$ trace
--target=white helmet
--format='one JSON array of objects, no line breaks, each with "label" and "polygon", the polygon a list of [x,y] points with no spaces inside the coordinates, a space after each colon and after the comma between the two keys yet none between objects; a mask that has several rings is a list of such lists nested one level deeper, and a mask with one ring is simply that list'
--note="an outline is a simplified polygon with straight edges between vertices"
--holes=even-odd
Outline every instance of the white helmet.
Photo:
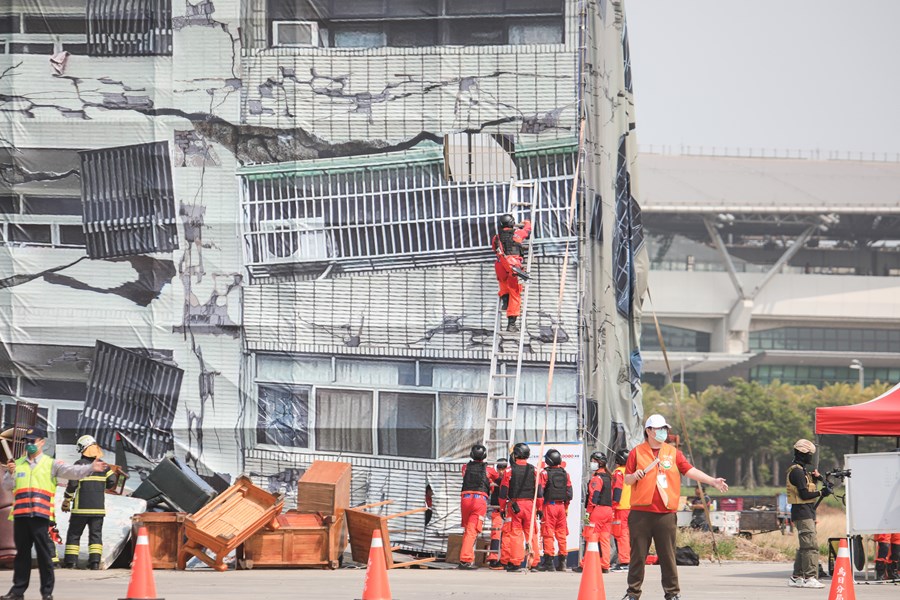
[{"label": "white helmet", "polygon": [[89,435],[84,435],[79,437],[76,443],[76,451],[80,454],[84,454],[86,449],[93,445],[97,445],[97,441],[93,436]]}]

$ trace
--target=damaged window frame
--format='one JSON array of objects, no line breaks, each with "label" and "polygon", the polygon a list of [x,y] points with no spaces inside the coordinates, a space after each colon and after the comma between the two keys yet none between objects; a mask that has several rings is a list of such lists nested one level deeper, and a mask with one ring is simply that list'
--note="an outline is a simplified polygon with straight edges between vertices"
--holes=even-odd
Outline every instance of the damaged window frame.
[{"label": "damaged window frame", "polygon": [[[444,46],[500,46],[524,44],[561,45],[565,41],[566,0],[547,0],[538,8],[517,8],[515,0],[490,0],[473,3],[471,8],[454,10],[452,0],[429,0],[423,12],[419,5],[427,2],[397,2],[397,6],[390,0],[371,0],[366,4],[353,0],[322,0],[304,3],[285,0],[256,0],[266,14],[266,34],[269,48],[330,48],[354,50],[389,47],[396,48],[414,48]],[[279,44],[276,36],[277,23],[303,23],[315,28],[314,43],[307,45]],[[551,41],[516,41],[515,27],[529,26],[558,28],[558,35]],[[340,12],[335,10],[335,6],[367,6],[373,6],[370,11]],[[492,35],[464,40],[461,36],[473,36],[473,25],[482,25],[480,29]],[[369,36],[364,38],[353,38],[353,31]],[[414,14],[412,6],[419,11]]]}]

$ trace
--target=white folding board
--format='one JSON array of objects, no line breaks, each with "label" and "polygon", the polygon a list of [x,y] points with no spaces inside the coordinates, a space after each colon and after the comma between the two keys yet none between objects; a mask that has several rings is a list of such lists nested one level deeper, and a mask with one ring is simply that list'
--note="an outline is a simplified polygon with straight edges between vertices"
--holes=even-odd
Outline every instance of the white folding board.
[{"label": "white folding board", "polygon": [[849,535],[885,533],[900,533],[900,452],[860,454],[845,455],[845,468],[851,470],[851,476],[845,481],[847,488],[847,518]]}]

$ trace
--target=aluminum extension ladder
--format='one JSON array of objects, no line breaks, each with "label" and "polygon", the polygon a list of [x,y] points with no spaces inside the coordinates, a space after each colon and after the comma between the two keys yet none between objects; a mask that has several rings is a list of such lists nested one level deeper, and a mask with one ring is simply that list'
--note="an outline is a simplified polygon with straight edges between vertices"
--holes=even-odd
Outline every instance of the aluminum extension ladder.
[{"label": "aluminum extension ladder", "polygon": [[[527,331],[526,323],[530,285],[529,280],[522,280],[523,288],[520,314],[518,321],[520,330],[516,339],[515,334],[507,334],[505,330],[506,325],[505,312],[498,297],[495,313],[484,427],[483,442],[492,461],[497,457],[508,456],[514,442],[517,412],[521,389],[521,377],[523,353]],[[524,213],[534,222],[535,209],[539,200],[540,187],[535,181],[519,182],[512,180],[509,190],[508,213],[516,217],[517,222],[521,222],[519,215]],[[533,231],[527,240],[524,270],[531,275],[533,253],[532,248]],[[520,190],[531,189],[526,199],[520,199]],[[503,346],[515,341],[514,351],[509,351]]]}]

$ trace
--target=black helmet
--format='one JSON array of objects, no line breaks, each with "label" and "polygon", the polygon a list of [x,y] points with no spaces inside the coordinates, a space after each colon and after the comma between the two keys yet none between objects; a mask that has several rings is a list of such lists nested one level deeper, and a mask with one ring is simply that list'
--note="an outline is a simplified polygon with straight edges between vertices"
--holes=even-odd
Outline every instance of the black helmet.
[{"label": "black helmet", "polygon": [[498,457],[495,465],[497,469],[504,469],[508,467],[508,459],[505,457]]},{"label": "black helmet", "polygon": [[512,214],[503,214],[499,219],[498,224],[500,228],[510,228],[516,226],[516,221]]},{"label": "black helmet", "polygon": [[629,451],[626,449],[621,449],[616,452],[615,457],[615,461],[617,465],[625,465],[627,461],[629,455]]},{"label": "black helmet", "polygon": [[548,466],[557,466],[561,464],[562,460],[561,454],[558,450],[554,449],[549,449],[546,453],[544,458],[545,462]]},{"label": "black helmet", "polygon": [[607,456],[599,451],[594,451],[590,456],[590,460],[598,462],[601,466],[605,466],[607,463]]},{"label": "black helmet", "polygon": [[476,444],[472,446],[470,453],[470,457],[474,460],[484,460],[487,455],[487,450],[485,446],[481,444]]},{"label": "black helmet", "polygon": [[530,448],[527,444],[523,443],[517,443],[513,449],[513,457],[516,459],[525,459],[529,458],[530,454]]}]

